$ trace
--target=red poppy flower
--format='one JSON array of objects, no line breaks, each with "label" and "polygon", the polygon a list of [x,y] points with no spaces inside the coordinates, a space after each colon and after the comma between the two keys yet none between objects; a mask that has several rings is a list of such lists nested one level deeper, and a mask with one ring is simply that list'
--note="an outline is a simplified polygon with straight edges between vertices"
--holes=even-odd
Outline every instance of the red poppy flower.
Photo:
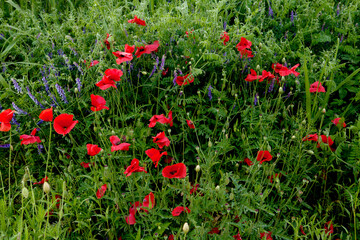
[{"label": "red poppy flower", "polygon": [[127,44],[125,44],[125,52],[128,53],[133,53],[135,49],[135,45],[131,46],[130,46]]},{"label": "red poppy flower", "polygon": [[194,185],[193,186],[190,190],[190,194],[196,193],[198,189],[199,186],[200,188],[200,185],[198,184]]},{"label": "red poppy flower", "polygon": [[275,73],[279,73],[280,71],[284,66],[282,64],[278,63],[274,64],[272,64],[272,68],[274,69]]},{"label": "red poppy flower", "polygon": [[135,54],[137,57],[138,58],[143,54],[149,54],[154,51],[157,51],[159,46],[159,41],[154,41],[154,43],[149,45],[138,47],[136,52]]},{"label": "red poppy flower", "polygon": [[330,221],[326,223],[324,227],[325,231],[325,233],[327,233],[329,235],[333,233],[334,233],[333,225],[331,221]]},{"label": "red poppy flower", "polygon": [[57,203],[56,206],[59,210],[60,207],[60,202],[62,197],[60,196],[62,195],[55,195],[55,199]]},{"label": "red poppy flower", "polygon": [[107,69],[105,72],[105,74],[108,78],[110,80],[115,81],[119,81],[122,79],[120,79],[123,74],[124,73],[120,70],[118,69]]},{"label": "red poppy flower", "polygon": [[167,68],[167,69],[162,71],[162,76],[166,76],[168,72],[169,68]]},{"label": "red poppy flower", "polygon": [[227,41],[228,42],[229,41],[229,37],[228,33],[224,31],[223,34],[220,39],[223,39],[223,43],[225,46]]},{"label": "red poppy flower", "polygon": [[207,233],[211,235],[214,234],[220,234],[220,229],[219,231],[218,227],[215,227],[211,229],[212,230]]},{"label": "red poppy flower", "polygon": [[135,216],[136,212],[136,209],[134,209],[130,208],[129,213],[129,214],[125,219],[127,224],[130,225],[134,225],[136,222]]},{"label": "red poppy flower", "polygon": [[13,113],[16,111],[9,109],[7,109],[0,113],[0,120],[1,124],[0,127],[0,131],[8,132],[11,128],[10,120],[11,121],[13,117]]},{"label": "red poppy flower", "polygon": [[237,234],[232,237],[236,240],[242,240],[241,235],[240,237],[240,233]]},{"label": "red poppy flower", "polygon": [[186,176],[186,168],[185,164],[181,163],[178,163],[170,166],[166,166],[162,171],[163,178],[164,177],[171,179],[169,178],[185,178]]},{"label": "red poppy flower", "polygon": [[91,144],[87,144],[87,154],[91,156],[94,156],[98,154],[102,149],[96,145]]},{"label": "red poppy flower", "polygon": [[95,95],[91,94],[91,102],[92,104],[91,111],[96,112],[94,111],[99,111],[103,109],[109,110],[110,109],[106,106],[106,102],[104,98],[98,95]]},{"label": "red poppy flower", "polygon": [[310,134],[303,138],[302,141],[313,141],[317,142],[318,141],[318,137],[317,133],[313,134]]},{"label": "red poppy flower", "polygon": [[31,144],[37,142],[37,143],[41,143],[41,141],[39,136],[35,136],[37,130],[35,127],[31,133],[31,135],[22,135],[20,136],[21,144],[22,146],[23,144],[26,145]]},{"label": "red poppy flower", "polygon": [[77,120],[75,121],[73,121],[73,119],[74,115],[68,114],[61,114],[55,118],[53,123],[55,131],[59,134],[61,134],[64,136],[70,132],[78,122]]},{"label": "red poppy flower", "polygon": [[[92,67],[100,63],[98,62],[100,61],[95,60],[93,61],[91,61],[90,65],[86,68],[88,68]],[[86,64],[86,60],[84,60],[85,65]]]},{"label": "red poppy flower", "polygon": [[253,54],[252,56],[252,51],[251,50],[243,49],[245,50],[241,50],[240,53],[240,55],[241,59],[243,56],[248,58],[253,57],[255,56]]},{"label": "red poppy flower", "polygon": [[130,166],[125,170],[124,174],[126,174],[127,178],[129,175],[130,177],[132,173],[137,172],[143,172],[148,173],[146,172],[144,167],[140,167],[139,164],[139,160],[135,158],[132,161]]},{"label": "red poppy flower", "polygon": [[260,161],[260,164],[264,163],[263,162],[272,160],[272,157],[269,151],[265,150],[267,151],[259,151],[257,157],[257,161]]},{"label": "red poppy flower", "polygon": [[274,179],[279,178],[281,178],[282,174],[281,173],[277,173],[274,175],[272,175],[267,178],[269,178],[271,183],[273,183],[273,179],[276,178]]},{"label": "red poppy flower", "polygon": [[42,180],[38,182],[34,182],[33,185],[35,185],[40,184],[38,185],[45,183],[43,182],[47,182],[48,181],[48,177],[47,176],[44,178],[42,178]]},{"label": "red poppy flower", "polygon": [[310,85],[310,87],[309,91],[313,93],[318,92],[326,92],[325,88],[322,85],[319,81],[318,81],[314,82],[314,83]]},{"label": "red poppy flower", "polygon": [[251,49],[252,42],[243,37],[242,36],[240,41],[236,46],[239,52],[248,48],[249,49]]},{"label": "red poppy flower", "polygon": [[101,199],[104,195],[107,189],[107,184],[102,185],[97,191],[96,196],[98,199]]},{"label": "red poppy flower", "polygon": [[165,158],[164,162],[169,164],[170,163],[174,160],[173,157],[169,156],[165,156],[167,157]]},{"label": "red poppy flower", "polygon": [[79,164],[85,168],[89,168],[91,165],[95,165],[95,163],[90,163],[92,162],[88,163],[82,162]]},{"label": "red poppy flower", "polygon": [[261,79],[262,77],[261,75],[257,75],[256,71],[252,69],[251,68],[250,72],[245,79],[245,81],[251,82],[257,79]]},{"label": "red poppy flower", "polygon": [[254,164],[249,158],[245,158],[244,161],[248,166],[250,166]]},{"label": "red poppy flower", "polygon": [[142,206],[142,207],[146,207],[147,209],[140,208],[142,209],[140,210],[145,210],[143,211],[148,212],[147,208],[148,209],[150,209],[154,208],[155,204],[155,197],[153,193],[152,192],[146,196],[143,201]]},{"label": "red poppy flower", "polygon": [[115,135],[110,137],[110,142],[112,143],[111,152],[120,150],[124,151],[128,151],[129,150],[129,146],[131,146],[131,144],[127,143],[121,143],[120,145],[120,139],[116,136]]},{"label": "red poppy flower", "polygon": [[115,88],[116,90],[117,88],[114,81],[109,79],[110,78],[105,75],[104,75],[102,79],[102,80],[95,84],[97,86],[102,90],[105,90],[111,87]]},{"label": "red poppy flower", "polygon": [[195,127],[192,121],[190,120],[186,120],[187,124],[188,125],[190,129],[195,129]]},{"label": "red poppy flower", "polygon": [[132,53],[117,51],[116,52],[112,52],[114,56],[115,54],[116,58],[117,56],[116,63],[119,65],[124,62],[131,61],[133,58]]},{"label": "red poppy flower", "polygon": [[157,144],[160,149],[161,149],[165,146],[169,146],[170,144],[170,140],[165,136],[165,132],[162,132],[156,135],[158,136],[154,137],[153,138],[153,142]]},{"label": "red poppy flower", "polygon": [[260,233],[260,238],[263,239],[261,238],[266,237],[266,240],[273,240],[271,236],[272,232],[267,232],[269,233],[264,232],[262,233]]},{"label": "red poppy flower", "polygon": [[155,126],[157,122],[161,123],[162,124],[170,124],[170,126],[173,126],[172,115],[172,111],[170,111],[169,114],[169,118],[167,118],[163,115],[165,114],[158,115],[154,115],[149,121],[150,121],[149,126],[151,128]]},{"label": "red poppy flower", "polygon": [[152,148],[145,151],[145,152],[148,157],[152,160],[155,165],[155,169],[158,165],[159,160],[160,162],[160,158],[164,155],[167,155],[167,152],[165,151],[161,153],[160,152],[159,150]]},{"label": "red poppy flower", "polygon": [[[186,37],[189,37],[189,34],[192,34],[194,30],[191,30],[190,33],[187,31],[185,33]],[[195,40],[195,37],[194,38]]]},{"label": "red poppy flower", "polygon": [[259,82],[261,82],[265,79],[267,79],[265,78],[271,79],[275,78],[275,76],[269,72],[268,72],[264,70],[262,72],[261,79],[260,77]]},{"label": "red poppy flower", "polygon": [[47,213],[46,211],[45,217],[49,215],[50,216],[52,216],[54,212],[54,210],[50,209]]},{"label": "red poppy flower", "polygon": [[303,229],[303,227],[304,226],[300,225],[300,230],[303,235],[306,235]]},{"label": "red poppy flower", "polygon": [[43,110],[40,114],[39,117],[41,120],[51,122],[53,119],[53,109],[51,106],[51,108]]},{"label": "red poppy flower", "polygon": [[104,41],[105,44],[108,50],[110,49],[110,44],[108,40],[108,39],[110,36],[107,32],[107,36],[105,40]]},{"label": "red poppy flower", "polygon": [[194,80],[194,78],[192,74],[191,73],[189,77],[189,74],[188,74],[184,76],[177,76],[176,78],[176,82],[179,86],[186,85],[193,82]]},{"label": "red poppy flower", "polygon": [[345,128],[346,127],[346,123],[341,119],[343,118],[336,118],[330,122],[333,122],[336,126],[341,122],[342,122],[342,126]]},{"label": "red poppy flower", "polygon": [[[330,136],[327,137],[326,135],[321,135],[321,139],[323,143],[328,144],[331,150],[334,151],[335,151],[335,147],[334,149],[332,146],[334,143]],[[319,148],[320,147],[320,143],[318,141],[317,148]]]},{"label": "red poppy flower", "polygon": [[300,73],[295,71],[295,69],[300,65],[298,64],[297,64],[290,69],[286,68],[288,67],[282,66],[279,71],[280,72],[278,72],[280,76],[287,76],[291,74],[294,74],[296,77],[300,75]]},{"label": "red poppy flower", "polygon": [[135,15],[134,19],[132,19],[128,20],[128,23],[135,23],[139,25],[146,26],[146,24],[144,20],[142,20]]},{"label": "red poppy flower", "polygon": [[167,240],[174,240],[174,238],[173,234],[171,234],[169,235]]},{"label": "red poppy flower", "polygon": [[191,212],[189,208],[185,207],[185,208],[181,206],[177,206],[179,207],[175,207],[172,212],[173,217],[174,216],[179,216],[185,209],[185,212],[189,213]]}]

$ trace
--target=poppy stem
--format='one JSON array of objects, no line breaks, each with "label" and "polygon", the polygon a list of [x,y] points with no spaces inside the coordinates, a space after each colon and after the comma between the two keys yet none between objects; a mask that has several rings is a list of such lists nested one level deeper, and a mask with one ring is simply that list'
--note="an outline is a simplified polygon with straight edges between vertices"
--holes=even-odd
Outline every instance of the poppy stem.
[{"label": "poppy stem", "polygon": [[47,152],[47,160],[46,164],[45,177],[47,176],[48,163],[50,158],[50,154],[51,140],[52,128],[50,124],[49,137],[49,142]]},{"label": "poppy stem", "polygon": [[9,185],[8,184],[9,190],[9,207],[10,207],[12,202],[11,201],[11,159],[12,147],[11,143],[12,144],[11,140],[12,138],[11,139],[12,134],[11,133],[12,131],[10,130],[10,146],[9,151],[10,149],[9,158],[9,177],[8,175],[9,181],[8,179]]}]

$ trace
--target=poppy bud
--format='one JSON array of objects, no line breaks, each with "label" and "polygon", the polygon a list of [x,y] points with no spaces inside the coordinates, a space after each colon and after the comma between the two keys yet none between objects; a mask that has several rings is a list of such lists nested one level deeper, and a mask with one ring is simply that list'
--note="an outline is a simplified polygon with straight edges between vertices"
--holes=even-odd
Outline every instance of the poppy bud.
[{"label": "poppy bud", "polygon": [[232,200],[234,199],[234,193],[232,191],[229,196],[229,199]]},{"label": "poppy bud", "polygon": [[300,84],[299,80],[295,80],[295,82],[297,85],[301,85]]},{"label": "poppy bud", "polygon": [[294,135],[290,138],[295,139],[296,139],[296,135],[295,137]]},{"label": "poppy bud", "polygon": [[315,153],[311,150],[308,150],[307,152],[312,155]]},{"label": "poppy bud", "polygon": [[168,133],[170,134],[171,133],[171,129],[168,129]]},{"label": "poppy bud", "polygon": [[46,182],[44,182],[43,186],[43,190],[47,195],[49,193],[51,189],[50,185]]},{"label": "poppy bud", "polygon": [[257,71],[261,70],[260,69],[260,65],[257,65],[256,68]]},{"label": "poppy bud", "polygon": [[259,48],[262,48],[262,43],[259,43]]},{"label": "poppy bud", "polygon": [[95,125],[93,129],[94,131],[95,133],[97,131],[97,127]]},{"label": "poppy bud", "polygon": [[239,98],[238,97],[238,94],[235,94],[235,99]]},{"label": "poppy bud", "polygon": [[268,144],[267,149],[270,153],[271,151],[271,146],[269,145]]},{"label": "poppy bud", "polygon": [[200,97],[201,92],[200,94],[200,91],[197,91],[197,93]]},{"label": "poppy bud", "polygon": [[23,187],[22,190],[22,195],[24,198],[28,198],[29,194],[29,192],[27,188],[25,187]]},{"label": "poppy bud", "polygon": [[302,122],[302,124],[306,124],[306,120],[304,119]]},{"label": "poppy bud", "polygon": [[284,59],[283,57],[282,62],[285,63],[286,61],[285,57]]},{"label": "poppy bud", "polygon": [[201,169],[200,165],[197,165],[195,169],[196,172],[199,172]]},{"label": "poppy bud", "polygon": [[115,131],[113,129],[111,133],[113,135],[115,135]]},{"label": "poppy bud", "polygon": [[285,82],[285,77],[283,75],[281,78],[281,82]]},{"label": "poppy bud", "polygon": [[324,107],[322,110],[323,115],[324,114],[326,113],[326,109]]},{"label": "poppy bud", "polygon": [[146,75],[148,73],[145,71],[140,72],[144,75]]},{"label": "poppy bud", "polygon": [[187,222],[183,225],[183,228],[182,229],[185,234],[187,234],[189,231],[189,226]]},{"label": "poppy bud", "polygon": [[215,189],[217,191],[219,191],[220,190],[220,186],[218,184]]},{"label": "poppy bud", "polygon": [[239,166],[239,164],[237,162],[235,166],[237,169]]},{"label": "poppy bud", "polygon": [[79,92],[77,87],[76,89],[75,87],[74,92],[77,93]]},{"label": "poppy bud", "polygon": [[195,147],[196,151],[199,151],[199,146],[197,146]]},{"label": "poppy bud", "polygon": [[283,94],[284,92],[282,87],[280,87],[279,90],[279,94]]},{"label": "poppy bud", "polygon": [[210,149],[213,145],[210,139],[209,138],[208,146]]}]

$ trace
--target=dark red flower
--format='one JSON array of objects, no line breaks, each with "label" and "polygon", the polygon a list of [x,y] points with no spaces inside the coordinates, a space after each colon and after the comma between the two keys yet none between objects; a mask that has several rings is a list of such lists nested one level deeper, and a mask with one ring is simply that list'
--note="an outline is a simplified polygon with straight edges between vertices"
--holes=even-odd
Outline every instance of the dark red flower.
[{"label": "dark red flower", "polygon": [[195,129],[195,127],[192,121],[190,120],[186,120],[187,124],[188,125],[190,129]]},{"label": "dark red flower", "polygon": [[165,68],[167,69],[162,71],[162,76],[166,76],[168,72],[169,68]]},{"label": "dark red flower", "polygon": [[342,123],[342,127],[344,127],[345,129],[346,125],[346,124],[342,118],[336,118],[330,122],[333,122],[337,127],[339,123]]},{"label": "dark red flower", "polygon": [[102,185],[97,191],[96,196],[98,199],[101,199],[104,195],[107,189],[107,184]]},{"label": "dark red flower", "polygon": [[94,156],[98,154],[102,149],[96,145],[91,144],[87,144],[87,154],[91,156]]},{"label": "dark red flower", "polygon": [[175,82],[176,80],[176,82],[179,86],[186,85],[193,82],[194,80],[194,78],[192,74],[188,74],[184,76],[177,76]]},{"label": "dark red flower", "polygon": [[300,230],[303,235],[306,235],[303,229],[303,227],[304,226],[300,225]]},{"label": "dark red flower", "polygon": [[169,164],[170,163],[174,160],[173,157],[169,156],[165,156],[167,157],[165,158],[164,162]]},{"label": "dark red flower", "polygon": [[170,111],[169,114],[169,118],[166,118],[164,114],[159,115],[155,115],[148,121],[150,121],[149,126],[151,128],[155,126],[157,122],[161,123],[162,124],[170,124],[170,126],[173,126],[172,115],[172,111]]},{"label": "dark red flower", "polygon": [[243,37],[242,36],[240,41],[236,46],[239,52],[248,48],[249,49],[251,49],[252,42]]},{"label": "dark red flower", "polygon": [[39,117],[41,120],[51,122],[53,119],[53,109],[51,106],[51,108],[43,110],[40,114]]},{"label": "dark red flower", "polygon": [[308,90],[312,93],[319,92],[326,92],[325,88],[322,85],[319,81],[318,81],[314,82],[314,83],[310,85],[310,89]]},{"label": "dark red flower", "polygon": [[288,67],[282,66],[279,71],[280,72],[278,72],[280,76],[287,76],[291,74],[295,75],[296,77],[299,76],[300,73],[295,71],[295,69],[300,65],[298,64],[297,64],[290,69],[286,68]]},{"label": "dark red flower", "polygon": [[261,79],[260,77],[259,82],[261,82],[265,79],[267,78],[271,80],[271,79],[275,78],[275,76],[269,72],[268,72],[264,70],[262,72]]},{"label": "dark red flower", "polygon": [[162,175],[167,178],[185,178],[186,176],[186,168],[185,164],[181,163],[178,163],[170,166],[166,166],[162,171]]},{"label": "dark red flower", "polygon": [[125,52],[128,53],[133,53],[135,49],[135,45],[131,46],[130,46],[127,44],[125,44]]},{"label": "dark red flower", "polygon": [[96,112],[94,111],[99,111],[103,109],[109,110],[110,109],[106,106],[106,102],[104,98],[98,95],[95,95],[91,94],[91,102],[92,104],[91,111]]},{"label": "dark red flower", "polygon": [[62,197],[60,196],[62,195],[55,195],[55,199],[57,203],[56,206],[59,210],[60,207],[60,202]]},{"label": "dark red flower", "polygon": [[9,109],[7,109],[0,113],[0,120],[1,124],[0,127],[0,131],[8,132],[11,128],[10,120],[11,121],[13,117],[13,113],[16,111]]},{"label": "dark red flower", "polygon": [[313,141],[317,142],[318,141],[318,137],[317,133],[313,134],[310,134],[303,138],[302,141]]},{"label": "dark red flower", "polygon": [[160,162],[160,159],[163,155],[167,155],[167,152],[165,151],[161,153],[160,152],[160,151],[154,148],[152,148],[145,151],[145,152],[148,157],[152,160],[155,165],[155,169],[158,165],[159,160]]},{"label": "dark red flower", "polygon": [[82,162],[79,164],[85,168],[89,168],[91,165],[95,165],[95,163],[93,163],[89,162],[89,163]]},{"label": "dark red flower", "polygon": [[276,178],[274,179],[279,178],[280,179],[282,175],[281,173],[277,173],[274,175],[268,176],[268,178],[269,178],[271,183],[273,183],[273,179]]},{"label": "dark red flower", "polygon": [[111,136],[110,139],[111,144],[112,142],[111,152],[118,151],[118,150],[127,151],[129,150],[129,146],[131,146],[131,144],[127,143],[121,143],[120,145],[120,139],[116,136]]},{"label": "dark red flower", "polygon": [[[90,65],[86,68],[88,68],[92,67],[98,64],[100,62],[96,60],[92,61],[91,61]],[[86,60],[84,60],[85,65],[86,64]]]},{"label": "dark red flower", "polygon": [[212,230],[207,233],[211,235],[214,234],[220,234],[220,229],[219,231],[218,227],[215,227],[211,229]]},{"label": "dark red flower", "polygon": [[264,163],[263,162],[272,160],[272,157],[269,151],[265,150],[267,151],[259,151],[257,157],[257,161],[260,161],[260,164]]},{"label": "dark red flower", "polygon": [[135,23],[139,25],[146,26],[146,24],[144,20],[142,20],[135,15],[134,19],[132,19],[128,20],[128,23]]},{"label": "dark red flower", "polygon": [[173,217],[174,216],[178,216],[184,211],[188,213],[189,213],[191,212],[189,208],[185,207],[185,208],[181,206],[177,206],[179,207],[175,207],[172,212]]},{"label": "dark red flower", "polygon": [[253,54],[252,56],[252,51],[251,50],[243,49],[245,50],[241,50],[240,53],[240,57],[242,58],[244,56],[248,58],[253,57],[255,56]]},{"label": "dark red flower", "polygon": [[38,182],[34,182],[33,185],[35,185],[40,184],[38,185],[45,183],[43,182],[47,182],[48,181],[48,177],[47,176],[44,178],[42,178],[42,180]]},{"label": "dark red flower", "polygon": [[112,52],[113,55],[117,57],[116,62],[119,65],[124,62],[127,62],[132,60],[133,58],[132,53],[117,51],[116,52]]},{"label": "dark red flower", "polygon": [[236,240],[242,240],[241,235],[240,237],[240,233],[237,234],[232,237]]},{"label": "dark red flower", "polygon": [[169,235],[167,240],[174,240],[174,238],[173,234],[171,234]]},{"label": "dark red flower", "polygon": [[279,73],[280,71],[284,66],[282,64],[278,63],[274,64],[272,64],[272,68],[274,69],[275,73]]},{"label": "dark red flower", "polygon": [[53,123],[55,131],[59,134],[61,134],[64,136],[70,132],[78,122],[77,120],[73,122],[73,118],[74,116],[70,114],[61,114],[55,118]]},{"label": "dark red flower", "polygon": [[223,39],[223,43],[225,46],[227,41],[228,42],[229,41],[229,37],[228,33],[224,31],[223,34],[220,39]]},{"label": "dark red flower", "polygon": [[261,238],[266,237],[266,240],[273,240],[271,236],[272,232],[266,232],[268,233],[264,232],[262,233],[260,233],[260,238],[263,239]]},{"label": "dark red flower", "polygon": [[110,44],[108,40],[108,39],[110,36],[107,32],[107,36],[105,40],[104,41],[105,44],[108,50],[110,49]]},{"label": "dark red flower", "polygon": [[160,132],[162,133],[158,133],[156,137],[153,137],[153,142],[157,144],[160,149],[161,149],[165,146],[167,146],[167,148],[170,144],[170,140],[165,136],[165,132]]},{"label": "dark red flower", "polygon": [[37,142],[37,143],[41,143],[41,141],[39,136],[35,136],[37,130],[35,127],[31,133],[31,135],[22,135],[20,136],[21,144],[22,146],[23,144],[26,145],[31,144]]},{"label": "dark red flower", "polygon": [[262,77],[261,75],[257,75],[256,71],[252,69],[251,68],[250,72],[245,79],[245,81],[251,82],[257,79],[261,79]]},{"label": "dark red flower", "polygon": [[[335,151],[335,147],[334,149],[332,146],[334,143],[330,136],[327,137],[326,135],[321,135],[321,140],[324,144],[328,144],[331,150],[334,151]],[[317,148],[321,147],[320,146],[320,143],[318,141]]]},{"label": "dark red flower", "polygon": [[135,158],[132,161],[130,166],[125,170],[124,174],[126,174],[127,178],[129,175],[130,177],[132,173],[137,172],[143,172],[148,173],[146,172],[144,167],[140,167],[139,164],[139,160]]},{"label": "dark red flower", "polygon": [[329,235],[333,233],[334,233],[333,225],[331,221],[330,221],[326,223],[324,227],[325,231],[325,233]]},{"label": "dark red flower", "polygon": [[250,166],[254,164],[249,158],[245,158],[244,161],[248,166]]},{"label": "dark red flower", "polygon": [[196,193],[198,189],[199,186],[200,188],[200,185],[198,184],[194,185],[192,185],[192,188],[190,190],[190,194]]},{"label": "dark red flower", "polygon": [[149,45],[138,47],[136,52],[135,54],[137,57],[138,58],[143,54],[151,54],[151,52],[159,50],[158,49],[159,45],[159,41],[154,41],[154,43]]}]

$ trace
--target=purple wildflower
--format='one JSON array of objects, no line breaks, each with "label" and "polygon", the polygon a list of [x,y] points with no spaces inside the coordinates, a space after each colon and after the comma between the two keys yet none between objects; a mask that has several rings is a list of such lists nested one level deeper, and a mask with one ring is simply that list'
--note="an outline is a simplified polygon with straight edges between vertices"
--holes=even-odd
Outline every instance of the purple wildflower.
[{"label": "purple wildflower", "polygon": [[177,72],[178,71],[174,70],[174,76],[173,83],[175,87],[176,84]]},{"label": "purple wildflower", "polygon": [[337,7],[337,11],[336,12],[338,17],[340,14],[340,3],[338,3]]},{"label": "purple wildflower", "polygon": [[274,14],[272,9],[270,5],[269,6],[269,13],[268,13],[271,18],[274,18],[273,15]]},{"label": "purple wildflower", "polygon": [[64,54],[64,52],[60,49],[57,51],[59,56],[63,56]]},{"label": "purple wildflower", "polygon": [[179,68],[178,70],[179,74],[182,75],[184,74],[182,72]]},{"label": "purple wildflower", "polygon": [[256,106],[258,102],[258,93],[256,93],[254,99],[254,106]]},{"label": "purple wildflower", "polygon": [[36,98],[36,97],[31,94],[29,87],[26,87],[27,91],[28,91],[28,95],[36,105],[37,105],[44,109],[44,107]]},{"label": "purple wildflower", "polygon": [[46,92],[49,94],[49,85],[47,79],[46,81],[46,77],[43,77],[42,80],[44,84]]},{"label": "purple wildflower", "polygon": [[274,87],[275,80],[273,79],[269,87],[268,91],[269,93],[273,91]]},{"label": "purple wildflower", "polygon": [[14,112],[12,120],[11,119],[11,123],[14,125],[17,125],[17,130],[20,126],[20,123],[18,123],[15,117],[16,114]]},{"label": "purple wildflower", "polygon": [[39,33],[36,38],[37,38],[38,40],[41,35],[41,33]]},{"label": "purple wildflower", "polygon": [[16,80],[13,78],[11,79],[14,85],[14,87],[18,93],[22,93],[22,89],[21,88],[18,84]]},{"label": "purple wildflower", "polygon": [[2,105],[0,103],[0,110],[2,110]]},{"label": "purple wildflower", "polygon": [[213,97],[212,96],[212,91],[211,93],[212,88],[211,85],[209,85],[208,90],[208,96],[210,101],[211,101]]},{"label": "purple wildflower", "polygon": [[0,148],[10,148],[10,144],[2,144],[1,143]]},{"label": "purple wildflower", "polygon": [[159,65],[159,59],[157,56],[156,60],[156,64],[155,64],[153,69],[149,77],[149,79],[152,75],[153,77],[153,75],[157,69],[158,63]]},{"label": "purple wildflower", "polygon": [[78,54],[74,48],[70,47],[70,49],[76,57]]},{"label": "purple wildflower", "polygon": [[232,110],[234,110],[236,106],[236,102],[233,106]]},{"label": "purple wildflower", "polygon": [[43,120],[39,120],[39,122],[37,122],[37,125],[39,125],[43,123],[44,121]]},{"label": "purple wildflower", "polygon": [[56,48],[55,47],[55,45],[52,41],[52,49]]},{"label": "purple wildflower", "polygon": [[81,92],[82,84],[80,79],[78,78],[76,78],[76,81],[79,93]]},{"label": "purple wildflower", "polygon": [[83,72],[80,66],[78,66],[80,65],[75,62],[72,63],[77,67],[78,71],[82,74],[80,75],[83,75]]},{"label": "purple wildflower", "polygon": [[4,34],[2,33],[0,33],[0,40],[3,40],[4,36]]},{"label": "purple wildflower", "polygon": [[5,63],[1,64],[3,65],[2,72],[5,73],[6,71],[6,67]]},{"label": "purple wildflower", "polygon": [[128,34],[126,28],[124,28],[124,31],[126,35],[127,38],[128,36]]},{"label": "purple wildflower", "polygon": [[86,27],[83,27],[83,32],[85,35],[86,31]]},{"label": "purple wildflower", "polygon": [[61,87],[60,85],[56,84],[55,87],[58,93],[61,97],[64,103],[68,103],[67,99],[66,98],[65,92]]},{"label": "purple wildflower", "polygon": [[38,150],[38,154],[41,155],[42,153],[43,148],[44,150],[44,146],[40,144],[37,145]]},{"label": "purple wildflower", "polygon": [[294,11],[291,11],[290,19],[293,24],[294,22],[294,14],[295,16]]},{"label": "purple wildflower", "polygon": [[226,31],[227,26],[227,22],[225,20],[223,26],[224,31]]},{"label": "purple wildflower", "polygon": [[165,53],[162,57],[160,68],[161,71],[165,70],[164,69],[165,61],[166,58]]},{"label": "purple wildflower", "polygon": [[344,35],[342,34],[340,41],[340,43],[342,43]]},{"label": "purple wildflower", "polygon": [[15,109],[18,114],[21,114],[25,115],[29,114],[25,111],[21,109],[13,102],[12,101],[12,105],[14,109]]}]

